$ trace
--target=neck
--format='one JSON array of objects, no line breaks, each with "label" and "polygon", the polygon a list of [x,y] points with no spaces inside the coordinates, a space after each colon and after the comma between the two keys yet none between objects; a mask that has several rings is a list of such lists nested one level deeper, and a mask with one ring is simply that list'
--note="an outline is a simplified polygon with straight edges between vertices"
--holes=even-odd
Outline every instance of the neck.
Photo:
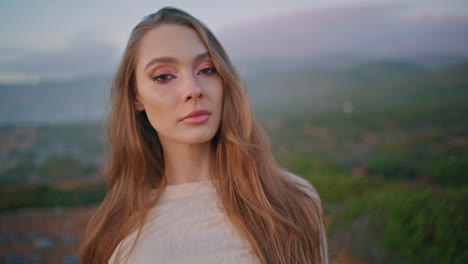
[{"label": "neck", "polygon": [[210,174],[210,159],[211,153],[210,142],[199,144],[185,144],[177,142],[165,142],[161,141],[163,149],[165,164],[165,176],[167,180],[167,185],[173,185],[194,182],[209,180],[211,179]]}]

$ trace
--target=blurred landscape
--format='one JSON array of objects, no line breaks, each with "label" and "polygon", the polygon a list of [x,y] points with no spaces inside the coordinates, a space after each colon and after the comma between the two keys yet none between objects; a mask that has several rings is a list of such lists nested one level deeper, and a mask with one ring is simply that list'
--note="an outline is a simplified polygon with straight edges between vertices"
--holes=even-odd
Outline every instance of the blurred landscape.
[{"label": "blurred landscape", "polygon": [[166,5],[175,5],[206,23],[219,39],[244,79],[257,120],[270,136],[272,150],[281,165],[312,183],[320,194],[326,215],[330,257],[333,264],[402,264],[425,263],[468,264],[468,4],[463,1],[352,0],[278,1],[147,1],[129,2],[124,0],[67,2],[6,1],[0,3],[0,87],[0,263],[13,264],[35,263],[73,264],[78,262],[78,249],[85,226],[106,193],[104,169],[106,137],[104,127],[112,79],[131,29],[144,16]]},{"label": "blurred landscape", "polygon": [[[326,211],[332,263],[467,263],[468,211],[468,60],[463,57],[449,57],[421,60],[357,60],[333,58],[319,60],[285,61],[241,61],[235,62],[247,83],[247,91],[259,122],[271,136],[272,148],[281,165],[310,181],[319,191]],[[106,193],[103,170],[105,135],[103,131],[103,122],[107,109],[107,101],[112,75],[96,75],[65,81],[0,85],[0,187],[2,198],[0,202],[0,254],[2,263],[76,263],[79,241],[87,221]]]}]

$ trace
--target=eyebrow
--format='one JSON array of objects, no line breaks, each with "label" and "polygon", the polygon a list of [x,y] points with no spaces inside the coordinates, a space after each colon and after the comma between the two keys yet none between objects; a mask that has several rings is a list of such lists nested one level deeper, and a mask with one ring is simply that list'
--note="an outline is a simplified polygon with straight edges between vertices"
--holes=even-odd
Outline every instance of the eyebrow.
[{"label": "eyebrow", "polygon": [[[177,59],[173,57],[164,56],[162,57],[155,58],[148,62],[149,63],[145,66],[144,71],[145,71],[151,66],[155,64],[177,64],[178,62],[178,60]],[[212,58],[207,50],[206,52],[196,55],[194,61],[199,61],[208,58]]]}]

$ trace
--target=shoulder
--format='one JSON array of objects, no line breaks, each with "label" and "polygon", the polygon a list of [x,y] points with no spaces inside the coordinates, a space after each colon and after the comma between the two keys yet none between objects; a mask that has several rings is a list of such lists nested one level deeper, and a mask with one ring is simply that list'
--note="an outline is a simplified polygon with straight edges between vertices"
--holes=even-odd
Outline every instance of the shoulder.
[{"label": "shoulder", "polygon": [[285,170],[281,170],[283,176],[284,174],[285,179],[296,184],[297,185],[313,198],[319,200],[320,202],[320,197],[315,187],[307,180],[295,174]]}]

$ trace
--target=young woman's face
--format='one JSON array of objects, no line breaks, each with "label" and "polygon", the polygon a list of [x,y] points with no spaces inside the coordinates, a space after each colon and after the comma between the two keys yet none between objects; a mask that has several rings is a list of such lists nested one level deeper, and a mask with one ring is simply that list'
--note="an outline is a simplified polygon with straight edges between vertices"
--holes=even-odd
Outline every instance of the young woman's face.
[{"label": "young woman's face", "polygon": [[144,36],[140,45],[136,68],[136,97],[135,106],[138,111],[145,110],[151,124],[156,131],[162,143],[173,141],[190,144],[198,144],[210,141],[218,130],[220,123],[223,93],[223,83],[215,68],[207,50],[197,34],[193,29],[184,26],[169,24],[164,24],[150,31]]}]

